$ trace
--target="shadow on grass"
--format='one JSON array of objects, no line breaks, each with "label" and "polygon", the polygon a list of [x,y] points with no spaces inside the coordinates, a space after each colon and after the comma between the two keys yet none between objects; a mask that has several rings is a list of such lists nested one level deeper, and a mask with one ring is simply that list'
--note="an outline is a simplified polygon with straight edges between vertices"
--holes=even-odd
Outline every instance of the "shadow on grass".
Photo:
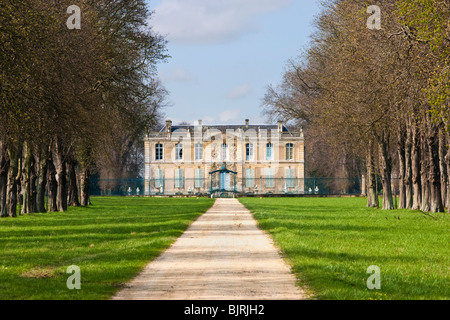
[{"label": "shadow on grass", "polygon": [[[445,217],[438,220],[428,218],[415,211],[407,210],[383,211],[365,207],[364,199],[242,199],[242,203],[253,212],[261,228],[269,232],[285,254],[298,278],[312,288],[316,293],[318,299],[450,299],[448,280],[448,237],[449,219]],[[366,282],[370,275],[365,272],[370,265],[377,265],[381,268],[382,289],[375,293],[367,288]]]},{"label": "shadow on grass", "polygon": [[[184,231],[191,223],[212,206],[213,201],[209,199],[160,199],[94,198],[94,206],[86,208],[71,208],[65,213],[49,213],[21,216],[15,219],[0,219],[0,299],[108,299],[123,283],[132,279],[149,262],[170,246]],[[67,267],[73,264],[80,266],[82,275],[82,291],[67,290],[66,281],[69,275],[65,273]],[[43,273],[52,275],[40,278]]]}]

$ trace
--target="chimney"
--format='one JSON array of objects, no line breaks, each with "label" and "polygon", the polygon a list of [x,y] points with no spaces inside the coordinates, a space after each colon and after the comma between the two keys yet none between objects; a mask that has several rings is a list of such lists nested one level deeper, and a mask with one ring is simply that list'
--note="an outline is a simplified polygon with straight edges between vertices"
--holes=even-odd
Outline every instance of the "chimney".
[{"label": "chimney", "polygon": [[245,122],[246,127],[248,128],[249,124],[249,119],[246,119]]},{"label": "chimney", "polygon": [[202,127],[202,120],[198,120],[197,125],[197,126]]},{"label": "chimney", "polygon": [[278,121],[278,132],[281,133],[283,132],[283,122],[282,121]]},{"label": "chimney", "polygon": [[171,133],[172,129],[172,121],[170,120],[166,120],[166,131],[167,133]]}]

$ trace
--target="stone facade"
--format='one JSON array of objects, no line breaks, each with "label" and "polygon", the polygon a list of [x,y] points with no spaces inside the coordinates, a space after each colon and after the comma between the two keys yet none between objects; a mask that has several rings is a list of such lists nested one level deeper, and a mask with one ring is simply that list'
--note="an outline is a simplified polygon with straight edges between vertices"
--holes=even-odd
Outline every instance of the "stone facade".
[{"label": "stone facade", "polygon": [[216,179],[209,173],[224,168],[237,173],[219,173],[218,182],[220,189],[247,194],[276,193],[304,193],[304,137],[302,131],[295,133],[291,132],[280,122],[276,125],[250,125],[249,119],[242,125],[203,125],[201,120],[192,126],[174,126],[169,119],[162,130],[148,135],[145,140],[145,195],[210,194]]}]

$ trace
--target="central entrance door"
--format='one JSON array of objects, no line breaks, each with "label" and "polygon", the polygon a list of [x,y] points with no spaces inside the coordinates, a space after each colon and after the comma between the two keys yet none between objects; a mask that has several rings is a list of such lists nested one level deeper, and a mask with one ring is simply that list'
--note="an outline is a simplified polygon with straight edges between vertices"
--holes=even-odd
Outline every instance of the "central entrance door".
[{"label": "central entrance door", "polygon": [[236,178],[237,172],[232,171],[227,169],[226,165],[224,162],[222,169],[210,172],[211,180],[211,184],[210,191],[212,197],[228,197],[236,195]]},{"label": "central entrance door", "polygon": [[226,191],[232,191],[230,188],[231,184],[230,183],[230,173],[223,172],[221,173],[220,174],[220,189]]}]

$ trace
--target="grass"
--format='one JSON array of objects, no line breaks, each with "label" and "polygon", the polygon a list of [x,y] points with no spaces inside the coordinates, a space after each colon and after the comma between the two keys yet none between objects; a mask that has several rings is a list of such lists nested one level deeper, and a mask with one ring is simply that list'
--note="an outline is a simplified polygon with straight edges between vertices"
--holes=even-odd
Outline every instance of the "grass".
[{"label": "grass", "polygon": [[[300,284],[309,288],[317,299],[381,299],[385,300],[424,299],[450,299],[450,249],[449,245],[450,217],[446,214],[435,214],[431,217],[416,211],[404,210],[384,211],[365,208],[365,198],[242,198],[241,202],[253,212],[262,229],[267,230],[284,253],[297,276]],[[194,220],[213,205],[212,199],[119,198],[106,198],[93,198],[94,206],[87,208],[70,208],[68,212],[25,215],[14,219],[0,219],[0,299],[51,300],[88,299],[95,300],[108,299],[128,281],[138,274],[144,266],[172,244]],[[70,265],[79,265],[81,272],[81,290],[67,290],[66,282],[70,275],[65,272]],[[370,275],[366,273],[368,266],[379,265],[381,272],[381,290],[367,290],[366,282]]]},{"label": "grass", "polygon": [[[435,214],[431,217],[416,211],[407,210],[385,211],[366,208],[364,198],[244,198],[239,200],[253,213],[261,228],[269,232],[286,256],[301,285],[308,287],[314,294],[316,299],[365,300],[433,300],[450,299],[450,236],[450,218],[448,214]],[[366,273],[368,266],[377,265],[381,272],[381,290],[369,290],[366,283],[371,274]]]},{"label": "grass", "polygon": [[[14,219],[8,218],[0,220],[0,300],[30,300],[34,299],[45,300],[89,299],[94,300],[108,299],[128,281],[138,274],[148,262],[155,258],[178,238],[193,221],[212,206],[214,200],[208,199],[112,198],[93,198],[94,205],[88,208],[71,208],[65,213],[52,213],[25,215]],[[79,266],[81,271],[81,290],[69,290],[66,285],[66,280],[72,275],[65,272],[70,265]]]}]

